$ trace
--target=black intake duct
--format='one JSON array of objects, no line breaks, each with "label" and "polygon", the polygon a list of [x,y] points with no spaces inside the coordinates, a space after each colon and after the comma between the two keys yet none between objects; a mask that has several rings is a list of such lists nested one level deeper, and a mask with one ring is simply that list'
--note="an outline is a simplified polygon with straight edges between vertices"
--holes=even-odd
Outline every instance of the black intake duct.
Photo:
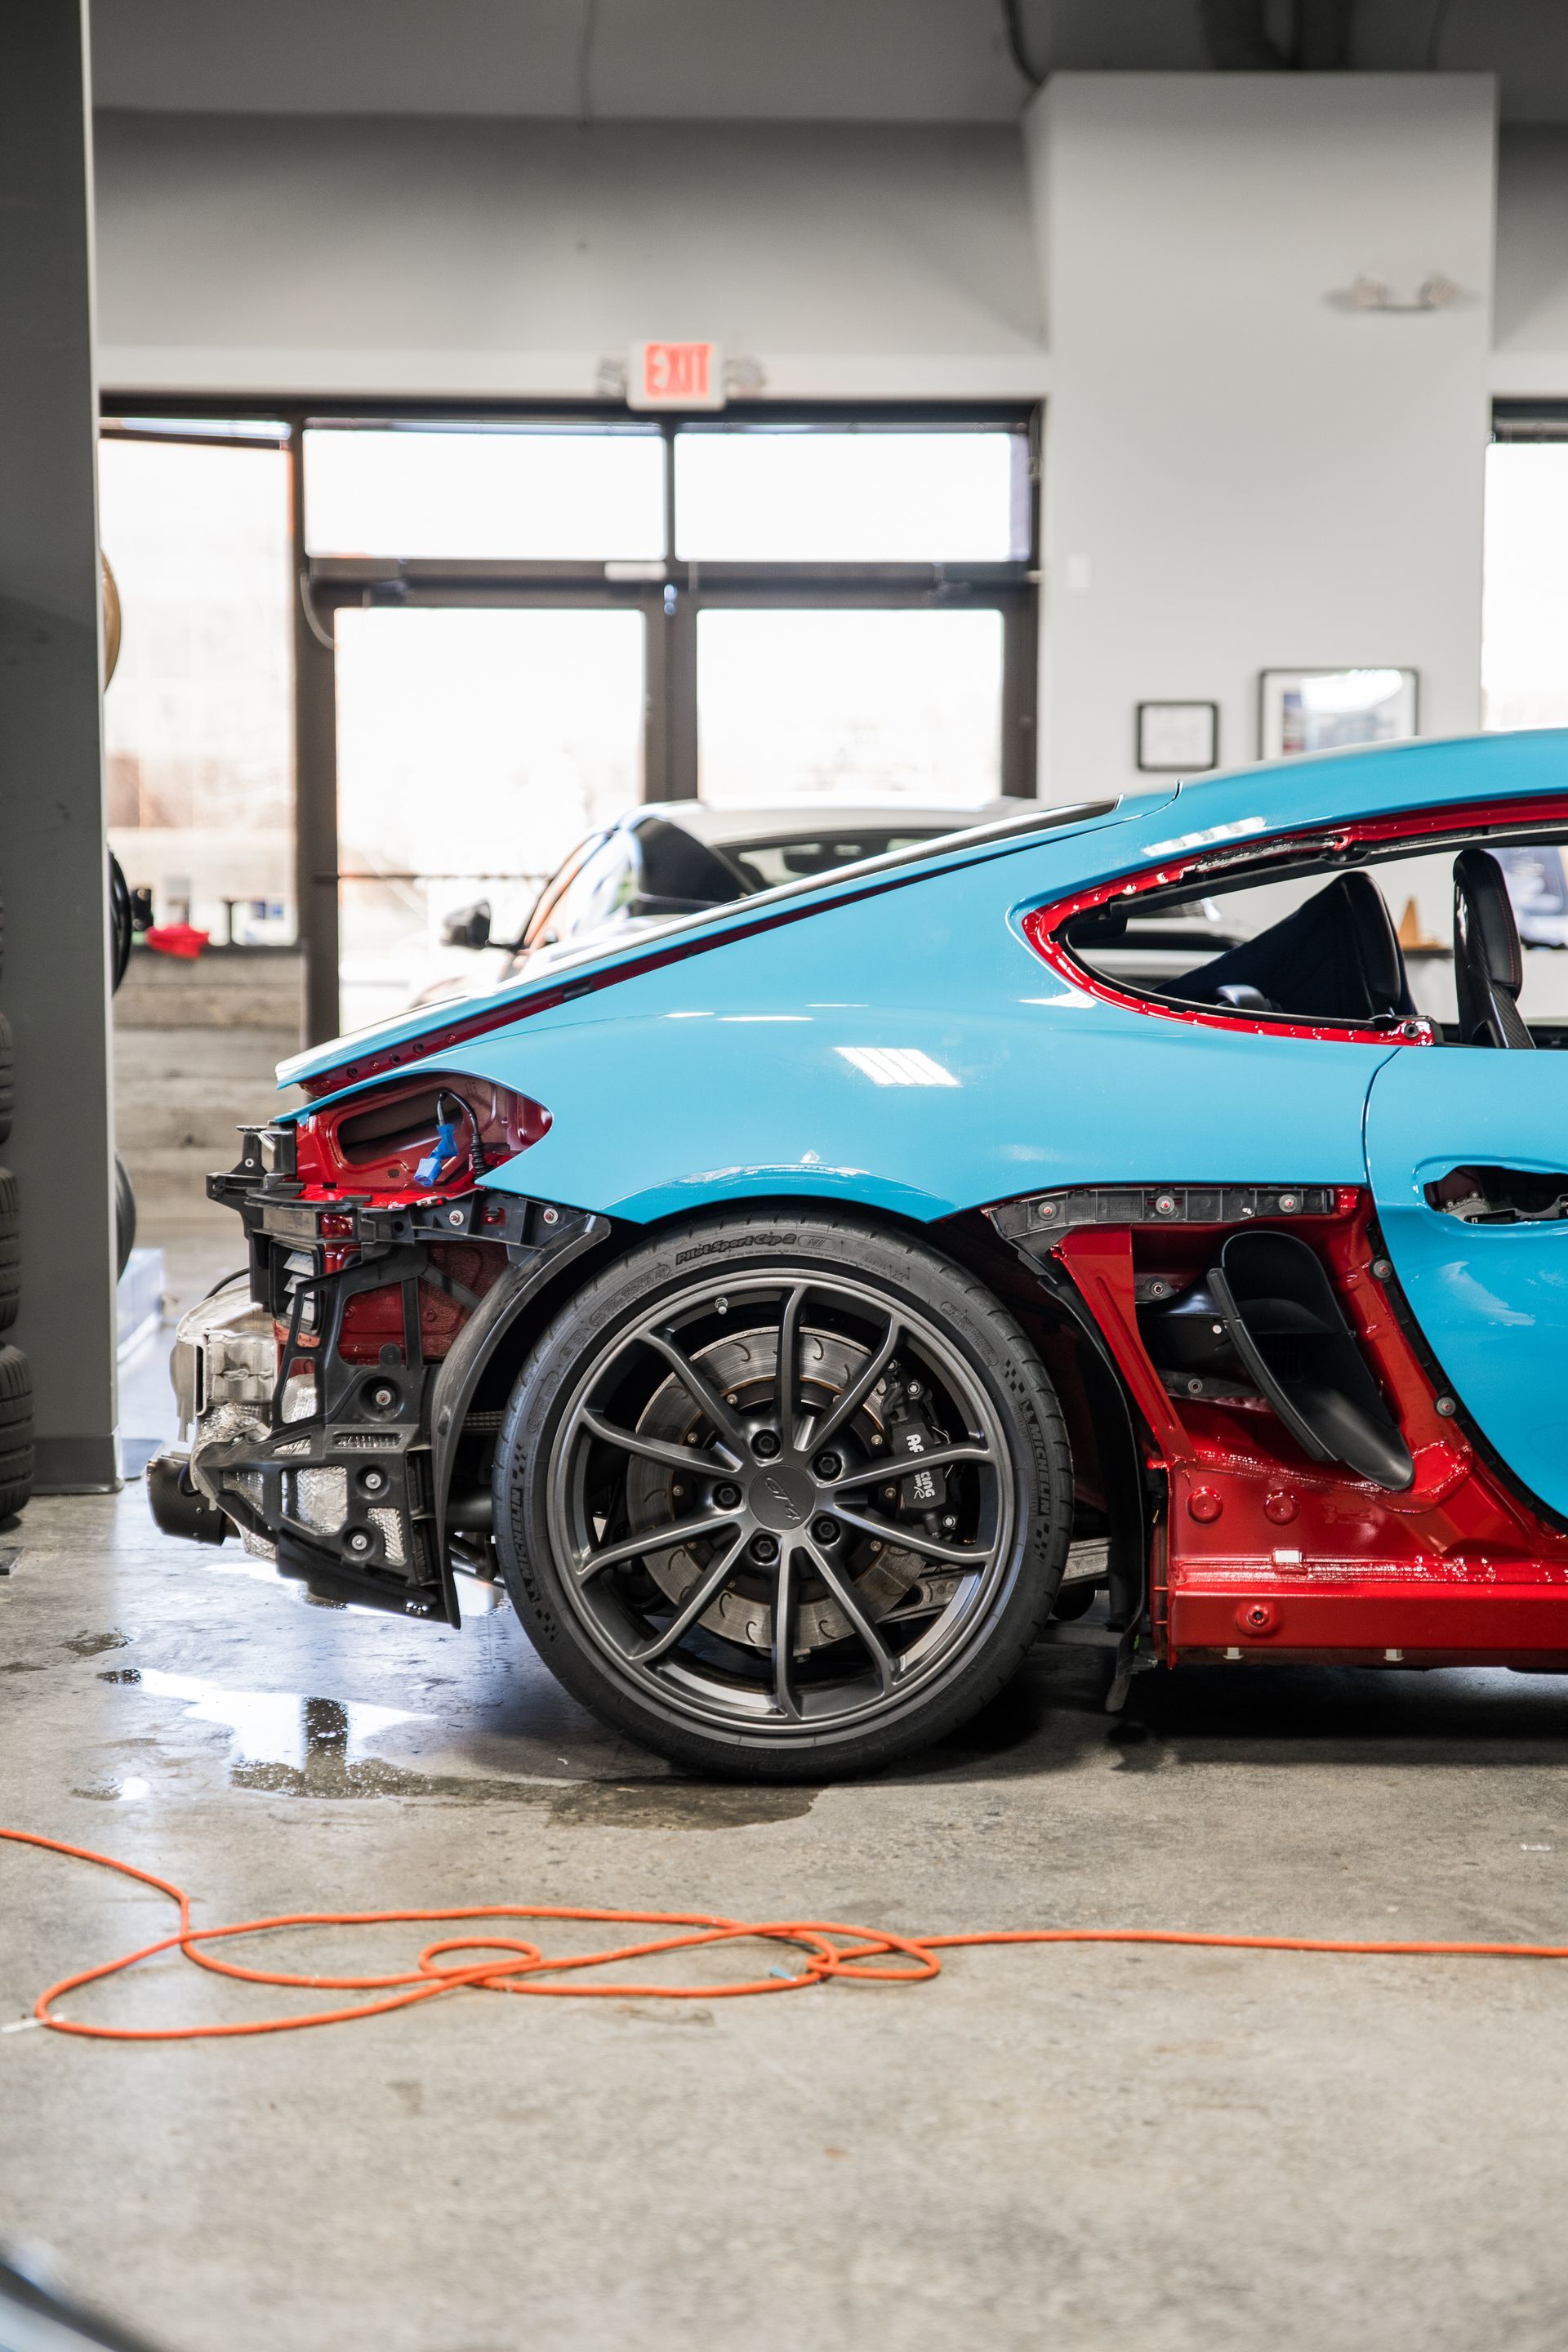
[{"label": "black intake duct", "polygon": [[1253,1229],[1228,1237],[1205,1286],[1215,1314],[1247,1373],[1310,1459],[1338,1462],[1388,1491],[1403,1491],[1415,1481],[1414,1460],[1368,1370],[1320,1258],[1305,1242],[1289,1234]]}]

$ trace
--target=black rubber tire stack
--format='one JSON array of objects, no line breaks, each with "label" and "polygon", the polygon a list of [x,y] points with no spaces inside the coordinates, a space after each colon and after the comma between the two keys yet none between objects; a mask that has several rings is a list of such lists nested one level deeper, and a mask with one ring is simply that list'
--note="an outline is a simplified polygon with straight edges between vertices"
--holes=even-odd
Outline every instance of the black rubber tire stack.
[{"label": "black rubber tire stack", "polygon": [[[18,1513],[31,1496],[35,1467],[30,1363],[22,1350],[8,1341],[0,1341],[0,1521]],[[0,1333],[7,1332],[16,1318],[20,1303],[20,1247],[16,1181],[9,1169],[0,1166]],[[0,1145],[10,1137],[13,1114],[13,1038],[7,1019],[0,1011]],[[3,919],[0,915],[0,946],[3,942]]]}]

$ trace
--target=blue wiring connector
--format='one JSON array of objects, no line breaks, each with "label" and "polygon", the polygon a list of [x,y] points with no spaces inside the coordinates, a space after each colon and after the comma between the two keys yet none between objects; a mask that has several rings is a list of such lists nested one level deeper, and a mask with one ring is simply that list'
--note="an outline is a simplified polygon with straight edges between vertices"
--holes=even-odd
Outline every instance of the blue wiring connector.
[{"label": "blue wiring connector", "polygon": [[437,1139],[433,1150],[419,1161],[415,1172],[416,1184],[425,1187],[438,1183],[463,1166],[465,1156],[457,1143],[456,1131],[458,1120],[468,1114],[463,1101],[444,1090],[437,1097]]}]

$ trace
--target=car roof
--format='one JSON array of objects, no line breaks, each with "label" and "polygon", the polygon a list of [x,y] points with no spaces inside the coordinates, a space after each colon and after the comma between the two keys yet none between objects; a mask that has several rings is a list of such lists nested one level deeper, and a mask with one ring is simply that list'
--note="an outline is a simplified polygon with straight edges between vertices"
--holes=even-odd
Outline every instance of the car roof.
[{"label": "car roof", "polygon": [[641,804],[617,821],[622,827],[634,829],[653,820],[677,824],[704,844],[719,846],[784,839],[801,840],[882,832],[937,835],[965,830],[1026,811],[1029,802],[998,799],[966,807],[937,807],[891,797],[846,805],[826,803],[817,805],[794,803],[758,808],[729,809],[691,798]]}]

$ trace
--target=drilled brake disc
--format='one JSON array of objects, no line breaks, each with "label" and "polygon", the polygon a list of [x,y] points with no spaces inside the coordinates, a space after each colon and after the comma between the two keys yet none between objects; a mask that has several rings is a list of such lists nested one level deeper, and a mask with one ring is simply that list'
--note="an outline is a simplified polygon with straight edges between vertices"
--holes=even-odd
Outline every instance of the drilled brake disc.
[{"label": "drilled brake disc", "polygon": [[[728,1334],[693,1356],[709,1381],[743,1413],[766,1412],[776,1394],[777,1326]],[[840,1556],[853,1578],[859,1604],[874,1622],[884,1618],[920,1586],[931,1565],[911,1550],[860,1540]],[[800,1383],[805,1404],[821,1417],[859,1375],[868,1351],[838,1333],[805,1328],[800,1334]],[[766,1651],[773,1640],[772,1579],[742,1570],[699,1621],[710,1633]],[[677,1472],[640,1458],[631,1459],[626,1488],[628,1520],[633,1532],[666,1525],[689,1508],[691,1497],[674,1492],[683,1483]],[[636,1423],[639,1433],[676,1444],[702,1445],[709,1433],[685,1388],[673,1373],[656,1389]],[[795,1651],[800,1654],[842,1641],[853,1632],[847,1617],[815,1576],[805,1579],[797,1605]],[[648,1553],[645,1564],[656,1583],[677,1605],[691,1591],[712,1555],[705,1543]],[[870,1439],[882,1432],[884,1390],[879,1385],[839,1442],[858,1459],[871,1457]]]}]

